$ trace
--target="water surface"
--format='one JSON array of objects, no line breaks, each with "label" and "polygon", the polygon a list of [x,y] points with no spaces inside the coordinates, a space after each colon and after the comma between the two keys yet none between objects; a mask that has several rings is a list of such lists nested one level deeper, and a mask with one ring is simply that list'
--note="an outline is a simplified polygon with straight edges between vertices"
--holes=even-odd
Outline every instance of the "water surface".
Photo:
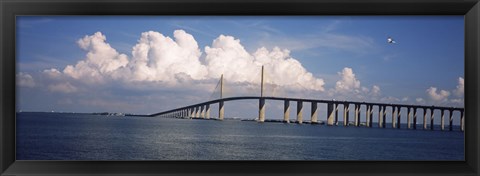
[{"label": "water surface", "polygon": [[216,121],[212,120],[176,119],[143,117],[118,117],[84,114],[62,113],[42,113],[24,112],[17,114],[17,151],[16,155],[18,160],[464,160],[464,133],[460,131],[441,131],[398,129],[386,129],[359,127],[349,127],[302,124],[262,123],[233,120]]}]

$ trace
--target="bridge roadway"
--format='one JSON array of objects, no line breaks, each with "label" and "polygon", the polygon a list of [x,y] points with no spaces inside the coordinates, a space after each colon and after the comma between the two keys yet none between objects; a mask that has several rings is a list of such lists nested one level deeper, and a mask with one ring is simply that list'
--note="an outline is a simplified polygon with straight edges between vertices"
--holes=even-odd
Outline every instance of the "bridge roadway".
[{"label": "bridge roadway", "polygon": [[[453,121],[453,111],[460,111],[460,121],[461,131],[464,131],[464,108],[452,107],[431,106],[399,104],[361,102],[351,101],[325,100],[298,98],[274,97],[250,96],[244,96],[240,97],[231,97],[212,100],[187,106],[181,107],[166,111],[149,115],[148,116],[154,117],[158,116],[163,117],[189,117],[210,119],[210,105],[218,103],[219,105],[219,120],[223,120],[224,114],[224,102],[239,100],[259,100],[259,113],[258,122],[264,122],[265,118],[265,100],[277,100],[284,101],[284,122],[289,122],[290,101],[297,102],[297,116],[296,123],[303,123],[303,116],[302,111],[304,102],[311,103],[311,123],[317,123],[318,113],[317,112],[318,103],[322,103],[327,104],[327,125],[338,125],[338,113],[339,105],[343,106],[343,126],[349,126],[349,108],[352,103],[354,106],[354,126],[360,126],[361,122],[361,113],[360,109],[362,105],[365,106],[366,127],[372,127],[373,110],[373,106],[378,106],[378,126],[381,128],[385,128],[386,116],[386,108],[391,107],[392,128],[400,128],[401,117],[400,110],[403,108],[407,108],[407,125],[409,129],[411,128],[416,129],[417,119],[417,109],[423,109],[423,128],[427,130],[427,111],[430,110],[430,129],[434,130],[434,110],[440,110],[441,114],[441,130],[445,130],[445,126],[444,121],[445,111],[449,111],[449,130],[452,131]],[[413,111],[413,125],[412,122],[412,109]]]}]

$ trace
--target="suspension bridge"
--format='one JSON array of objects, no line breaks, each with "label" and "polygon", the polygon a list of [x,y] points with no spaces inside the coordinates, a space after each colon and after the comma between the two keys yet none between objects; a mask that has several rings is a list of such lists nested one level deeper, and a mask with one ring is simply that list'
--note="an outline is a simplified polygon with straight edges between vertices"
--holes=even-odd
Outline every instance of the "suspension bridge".
[{"label": "suspension bridge", "polygon": [[[265,122],[266,101],[284,101],[283,118],[283,122],[290,123],[290,102],[296,102],[296,120],[293,122],[301,124],[304,122],[303,117],[303,106],[306,104],[311,106],[309,115],[311,124],[319,124],[319,104],[326,104],[326,115],[324,117],[325,124],[329,126],[337,125],[350,126],[360,126],[363,124],[368,127],[373,127],[374,107],[378,109],[377,122],[378,128],[386,128],[387,110],[391,113],[391,128],[401,128],[402,116],[407,122],[406,124],[408,129],[417,129],[417,119],[421,110],[421,118],[423,117],[423,129],[427,129],[434,130],[434,124],[435,112],[440,112],[440,130],[453,130],[453,116],[454,112],[460,112],[460,130],[464,132],[465,123],[464,112],[464,108],[452,107],[432,106],[401,104],[378,103],[366,102],[327,100],[299,98],[294,98],[270,96],[264,96],[265,83],[264,82],[264,68],[262,65],[261,76],[261,91],[260,96],[247,96],[223,97],[224,91],[224,79],[222,74],[217,86],[219,89],[219,98],[199,103],[181,107],[149,115],[147,116],[154,117],[179,118],[191,118],[210,119],[211,105],[218,104],[218,117],[214,120],[224,120],[225,109],[223,105],[227,102],[242,100],[258,100],[259,104],[258,109],[258,115],[257,122]],[[353,123],[350,123],[350,106],[353,105],[354,116]],[[343,112],[343,124],[339,124],[339,111]],[[365,113],[365,118],[361,119],[361,107],[364,107]],[[448,112],[448,127],[445,123],[445,117]],[[400,115],[402,109],[407,111],[405,116]],[[426,112],[430,112],[428,117]],[[429,118],[429,125],[427,123]]]}]

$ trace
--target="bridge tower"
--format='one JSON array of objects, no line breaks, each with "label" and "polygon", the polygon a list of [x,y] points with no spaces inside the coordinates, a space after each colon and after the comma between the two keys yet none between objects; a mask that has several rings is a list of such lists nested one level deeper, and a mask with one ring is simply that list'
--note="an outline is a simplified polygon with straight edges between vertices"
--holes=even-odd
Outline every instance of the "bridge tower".
[{"label": "bridge tower", "polygon": [[[220,101],[219,102],[219,120],[223,120],[224,118],[224,101],[222,100]],[[222,73],[220,80],[220,99],[223,99],[223,75]]]},{"label": "bridge tower", "polygon": [[259,119],[258,117],[259,122],[264,122],[265,118],[265,99],[263,98],[264,86],[264,67],[262,64],[261,75],[261,93],[259,101]]}]

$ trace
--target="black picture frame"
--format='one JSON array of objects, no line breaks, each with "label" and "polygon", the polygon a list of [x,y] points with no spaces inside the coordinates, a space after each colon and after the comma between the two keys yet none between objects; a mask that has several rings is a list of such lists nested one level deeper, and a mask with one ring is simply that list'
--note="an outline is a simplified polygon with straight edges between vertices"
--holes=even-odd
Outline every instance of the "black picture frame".
[{"label": "black picture frame", "polygon": [[[157,175],[311,175],[453,175],[475,176],[480,174],[479,130],[480,124],[478,119],[479,111],[479,59],[480,5],[478,0],[329,0],[186,0],[107,0],[103,1],[87,0],[0,0],[1,25],[0,64],[0,83],[1,87],[0,94],[1,101],[0,112],[0,175]],[[465,161],[309,161],[15,161],[15,19],[16,15],[465,15],[465,132]]]}]

